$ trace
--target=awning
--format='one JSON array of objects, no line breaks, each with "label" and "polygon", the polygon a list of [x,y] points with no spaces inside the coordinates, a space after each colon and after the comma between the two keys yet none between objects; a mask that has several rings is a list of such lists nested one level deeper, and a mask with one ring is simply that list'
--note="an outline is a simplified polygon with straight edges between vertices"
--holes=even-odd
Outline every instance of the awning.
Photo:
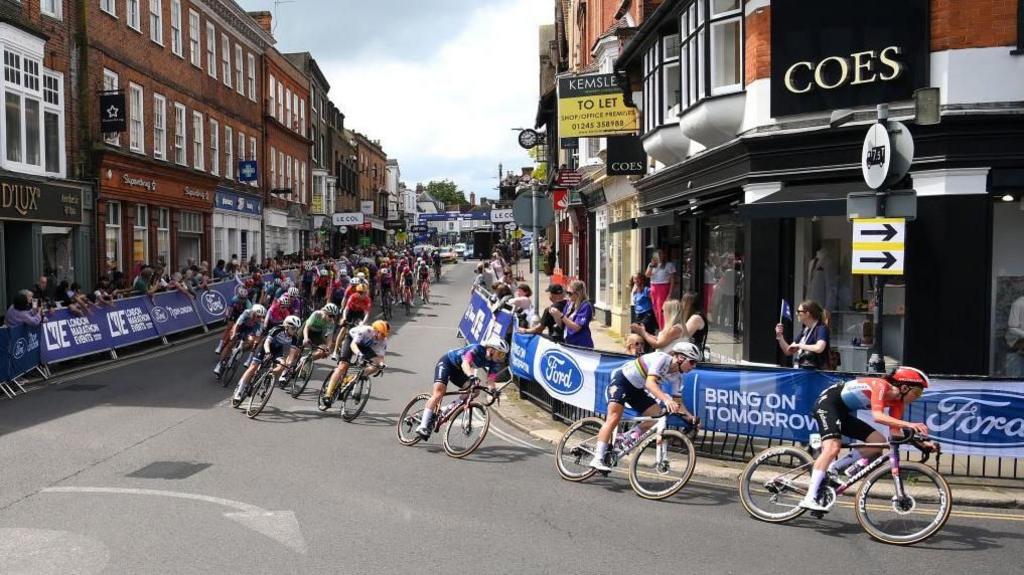
[{"label": "awning", "polygon": [[750,218],[786,218],[824,216],[845,216],[847,212],[847,194],[867,191],[865,184],[854,182],[843,183],[787,186],[757,202],[738,206],[739,215]]},{"label": "awning", "polygon": [[668,211],[645,216],[637,218],[637,228],[646,228],[675,225],[676,219],[676,215],[674,211]]},{"label": "awning", "polygon": [[634,230],[637,226],[637,222],[636,218],[630,218],[619,221],[609,224],[608,229],[608,233],[615,233]]}]

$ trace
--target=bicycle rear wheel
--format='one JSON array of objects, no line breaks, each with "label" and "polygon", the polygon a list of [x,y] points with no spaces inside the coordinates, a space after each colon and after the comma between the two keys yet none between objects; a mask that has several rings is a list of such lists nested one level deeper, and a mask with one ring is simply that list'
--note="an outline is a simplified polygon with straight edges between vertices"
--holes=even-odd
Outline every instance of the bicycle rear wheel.
[{"label": "bicycle rear wheel", "polygon": [[295,398],[302,394],[306,388],[314,370],[314,362],[311,355],[307,355],[300,366],[291,382],[290,395]]},{"label": "bicycle rear wheel", "polygon": [[630,482],[635,492],[643,498],[654,500],[660,500],[674,495],[688,482],[695,468],[696,456],[693,445],[689,438],[678,431],[667,430],[662,433],[660,445],[656,435],[649,438],[640,446],[630,462],[629,471]]},{"label": "bicycle rear wheel", "polygon": [[890,466],[883,466],[870,474],[864,481],[857,495],[856,516],[863,529],[876,540],[895,545],[909,545],[925,540],[941,529],[949,518],[952,506],[951,490],[945,479],[936,471],[922,464],[910,462],[901,462],[899,472],[903,489],[903,497],[898,497]]},{"label": "bicycle rear wheel", "polygon": [[793,519],[803,514],[806,510],[797,504],[807,491],[813,460],[809,453],[796,447],[781,446],[765,450],[748,463],[739,479],[739,491],[741,503],[750,515],[759,520],[774,523],[782,523]]},{"label": "bicycle rear wheel", "polygon": [[467,456],[477,449],[486,437],[490,422],[490,413],[487,407],[474,401],[462,407],[448,422],[445,432],[443,447],[448,455],[455,458],[462,458]]},{"label": "bicycle rear wheel", "polygon": [[273,370],[267,370],[252,388],[246,412],[247,416],[251,419],[259,415],[267,404],[275,386]]},{"label": "bicycle rear wheel", "polygon": [[239,349],[233,350],[228,359],[227,366],[223,368],[223,372],[221,378],[222,387],[228,387],[233,382],[238,369],[239,364],[242,363],[242,352],[240,348]]},{"label": "bicycle rear wheel", "polygon": [[588,465],[595,452],[597,443],[597,434],[603,425],[604,421],[597,417],[588,417],[573,423],[558,442],[555,455],[556,468],[560,476],[567,480],[577,482],[588,479],[595,474],[596,470]]},{"label": "bicycle rear wheel", "polygon": [[397,427],[397,433],[399,442],[404,445],[409,446],[413,445],[421,441],[421,437],[416,432],[422,421],[424,411],[427,401],[432,397],[428,394],[421,394],[414,397],[405,407],[398,418]]},{"label": "bicycle rear wheel", "polygon": [[356,419],[363,410],[368,401],[372,385],[367,377],[358,376],[351,382],[346,390],[343,390],[341,399],[342,401],[341,416],[346,422],[350,422]]}]

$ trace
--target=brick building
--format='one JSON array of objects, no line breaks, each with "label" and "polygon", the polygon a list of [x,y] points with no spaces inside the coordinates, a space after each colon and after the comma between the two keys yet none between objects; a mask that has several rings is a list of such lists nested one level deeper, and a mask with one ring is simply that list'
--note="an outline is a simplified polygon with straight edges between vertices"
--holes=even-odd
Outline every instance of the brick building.
[{"label": "brick building", "polygon": [[1,78],[6,113],[0,119],[0,289],[0,309],[6,309],[16,291],[31,287],[42,274],[49,278],[51,292],[59,281],[79,282],[88,290],[93,282],[93,189],[82,166],[80,142],[75,131],[77,99],[73,82],[76,75],[72,63],[72,32],[78,19],[67,3],[20,2],[0,2],[0,49],[3,53],[4,74]]},{"label": "brick building", "polygon": [[[357,166],[357,146],[353,133],[345,128],[345,115],[328,101],[328,114],[331,119],[328,125],[328,137],[331,142],[330,176],[335,182],[334,190],[333,213],[356,213],[360,212]],[[332,246],[336,250],[349,245],[355,229],[346,227],[343,233],[339,226],[332,226],[333,241]]]},{"label": "brick building", "polygon": [[387,157],[381,146],[379,141],[372,140],[358,132],[353,133],[357,144],[357,157],[358,185],[361,211],[366,215],[366,221],[371,229],[366,233],[370,235],[372,242],[378,245],[383,245],[386,239],[384,221],[388,218],[387,209],[386,167]]},{"label": "brick building", "polygon": [[84,138],[93,145],[91,162],[100,188],[97,206],[97,263],[101,270],[119,269],[130,275],[143,262],[163,262],[172,270],[235,252],[239,257],[260,256],[260,231],[254,217],[234,228],[238,235],[219,234],[221,244],[215,245],[213,207],[218,194],[258,209],[258,182],[239,182],[238,160],[256,160],[263,142],[260,113],[261,59],[274,40],[231,0],[213,0],[201,3],[188,0],[159,0],[147,3],[102,1],[85,3],[84,25],[88,46],[83,68],[82,102],[102,91],[120,91],[126,98],[127,131],[119,134],[102,134],[95,99],[82,107],[88,121],[83,122]]}]

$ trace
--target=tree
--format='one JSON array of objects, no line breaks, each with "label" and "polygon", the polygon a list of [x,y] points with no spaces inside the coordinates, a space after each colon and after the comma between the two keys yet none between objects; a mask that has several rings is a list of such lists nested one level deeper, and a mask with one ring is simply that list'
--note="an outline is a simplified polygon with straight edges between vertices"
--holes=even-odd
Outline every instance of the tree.
[{"label": "tree", "polygon": [[548,176],[548,162],[539,162],[535,167],[532,173],[533,178],[542,182],[547,182]]},{"label": "tree", "polygon": [[456,184],[448,179],[441,181],[431,181],[426,186],[426,190],[430,196],[446,205],[456,204],[463,205],[468,203],[463,191],[459,190]]}]

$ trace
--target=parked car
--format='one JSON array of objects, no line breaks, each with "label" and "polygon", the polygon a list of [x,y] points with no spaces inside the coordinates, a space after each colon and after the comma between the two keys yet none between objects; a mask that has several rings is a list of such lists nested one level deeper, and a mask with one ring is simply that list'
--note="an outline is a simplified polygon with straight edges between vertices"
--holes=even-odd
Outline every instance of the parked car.
[{"label": "parked car", "polygon": [[458,261],[458,257],[454,249],[450,246],[445,246],[440,248],[440,255],[442,262],[447,263],[454,263]]},{"label": "parked car", "polygon": [[455,252],[458,257],[465,258],[466,248],[466,243],[456,243],[453,247]]}]

